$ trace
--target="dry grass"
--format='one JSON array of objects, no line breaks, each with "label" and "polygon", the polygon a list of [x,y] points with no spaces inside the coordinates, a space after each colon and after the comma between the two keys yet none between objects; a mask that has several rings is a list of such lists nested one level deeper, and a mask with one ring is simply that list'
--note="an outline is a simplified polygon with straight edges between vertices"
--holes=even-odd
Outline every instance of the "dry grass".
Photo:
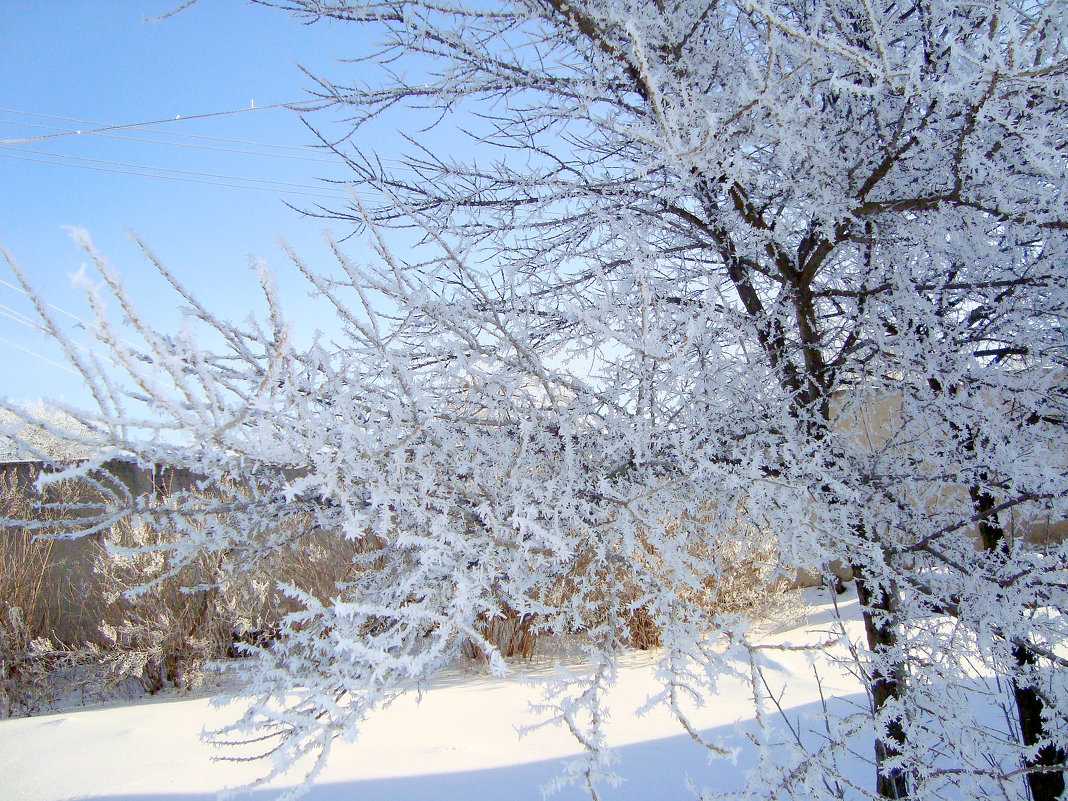
[{"label": "dry grass", "polygon": [[[505,604],[500,614],[491,617],[484,614],[480,615],[476,623],[477,632],[505,658],[531,659],[534,655],[537,643],[537,616],[529,614],[522,615]],[[477,660],[483,660],[488,657],[483,648],[469,639],[463,646],[462,651],[466,657]]]},{"label": "dry grass", "polygon": [[[641,531],[635,539],[640,549],[615,563],[609,574],[603,564],[595,568],[592,553],[580,553],[569,572],[560,579],[551,596],[554,603],[584,609],[580,627],[591,630],[614,620],[620,638],[633,649],[646,650],[661,647],[665,618],[648,596],[668,587],[674,587],[673,595],[706,615],[742,615],[755,618],[772,617],[783,608],[790,583],[777,572],[778,557],[773,538],[736,518],[724,525],[714,526],[710,511],[666,523],[662,533],[664,540],[683,550],[688,571],[704,571],[705,577],[694,586],[668,569],[668,560],[657,545],[661,540]],[[689,535],[681,541],[673,539],[684,532]]]},{"label": "dry grass", "polygon": [[[11,525],[0,528],[0,617],[10,624],[11,610],[18,609],[21,622],[18,626],[32,639],[48,635],[58,622],[59,611],[63,601],[72,601],[72,593],[67,586],[54,587],[49,581],[55,541],[35,539],[32,534],[20,527]],[[0,475],[0,517],[8,519],[27,519],[37,514],[29,493],[22,487],[14,471],[7,471]]]},{"label": "dry grass", "polygon": [[[32,709],[55,690],[53,678],[81,660],[94,661],[110,682],[136,679],[148,693],[170,686],[188,688],[200,683],[206,663],[244,654],[242,643],[267,645],[278,636],[284,616],[297,609],[297,602],[278,591],[278,583],[291,584],[324,600],[334,596],[339,585],[356,580],[359,572],[383,569],[383,542],[371,536],[353,541],[316,527],[308,515],[292,515],[277,519],[270,533],[276,547],[234,576],[225,566],[223,554],[202,553],[172,576],[165,553],[180,533],[127,518],[96,541],[35,540],[19,527],[4,528],[0,557],[0,713],[12,714]],[[662,538],[638,535],[639,552],[607,567],[582,552],[550,591],[549,604],[576,611],[571,630],[560,633],[581,635],[608,624],[629,647],[645,650],[661,646],[664,613],[648,600],[650,589],[674,580],[655,544]],[[713,528],[705,518],[687,518],[667,525],[660,534],[669,540],[681,532],[692,569],[707,569],[707,579],[679,590],[688,602],[705,611],[761,615],[781,600],[786,585],[771,576],[776,554],[767,539],[739,525]],[[475,623],[480,636],[506,658],[531,659],[546,621],[501,602],[496,614],[485,613]],[[35,500],[28,488],[33,476],[0,475],[0,515],[10,520],[40,519],[86,497],[87,490],[68,483],[51,486],[48,498]],[[485,659],[484,646],[469,640],[461,649],[471,659]],[[242,487],[224,487],[204,498],[241,495]],[[706,541],[708,531],[719,531],[716,541]],[[150,588],[132,595],[128,589],[146,585]],[[169,487],[158,498],[166,504]]]},{"label": "dry grass", "polygon": [[[351,580],[363,554],[377,550],[382,544],[373,540],[351,541],[316,527],[307,515],[296,514],[276,519],[272,534],[285,544],[235,572],[225,564],[225,554],[204,552],[172,576],[165,549],[181,534],[128,520],[112,528],[97,559],[97,571],[104,579],[107,605],[104,627],[112,647],[127,656],[122,671],[138,678],[150,693],[167,686],[190,688],[201,682],[206,663],[244,655],[243,645],[268,645],[279,633],[284,615],[298,610],[298,603],[278,590],[279,584],[292,585],[323,600],[336,595],[338,583]],[[133,595],[128,589],[146,585],[151,588]]]},{"label": "dry grass", "polygon": [[[84,630],[66,613],[85,610],[91,603],[92,592],[85,593],[65,567],[63,558],[69,556],[70,546],[53,540],[36,538],[19,525],[0,525],[0,717],[32,713],[57,695],[61,690],[52,677],[82,661]],[[0,472],[0,518],[10,520],[31,519],[55,512],[42,512],[27,487],[37,475],[33,469],[21,467]],[[46,497],[49,504],[75,503],[84,496],[82,489],[70,481],[50,487]]]},{"label": "dry grass", "polygon": [[[165,552],[151,549],[167,542],[167,536],[131,520],[125,520],[109,531],[104,547],[97,552],[96,567],[106,605],[104,619],[99,622],[111,649],[124,655],[116,664],[117,674],[137,677],[148,693],[154,693],[166,686],[188,689],[200,683],[205,662],[225,656],[231,643],[233,628],[226,613],[225,599],[216,588],[188,592],[184,587],[208,584],[218,579],[220,561],[217,556],[203,555],[171,577]],[[151,584],[151,589],[133,595],[125,594],[130,588]]]}]

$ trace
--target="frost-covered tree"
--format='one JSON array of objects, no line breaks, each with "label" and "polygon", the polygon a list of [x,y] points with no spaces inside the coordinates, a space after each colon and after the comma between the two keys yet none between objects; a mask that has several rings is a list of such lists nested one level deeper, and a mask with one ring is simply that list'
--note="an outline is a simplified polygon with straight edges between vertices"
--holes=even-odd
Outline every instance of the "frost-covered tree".
[{"label": "frost-covered tree", "polygon": [[[16,412],[0,409],[0,462],[14,462],[28,460],[45,460],[72,461],[87,456],[85,448],[76,444],[88,433],[76,419],[69,415],[58,413],[41,403],[25,405]],[[7,433],[12,431],[14,438]]]},{"label": "frost-covered tree", "polygon": [[[318,94],[359,128],[399,107],[426,111],[430,133],[398,170],[330,136],[363,197],[375,190],[382,203],[317,211],[364,227],[377,254],[367,264],[338,252],[339,274],[326,276],[293,259],[336,314],[342,333],[297,348],[268,272],[260,271],[269,310],[265,323],[221,321],[164,270],[209,334],[164,336],[137,315],[107,264],[99,269],[145,344],[137,353],[101,318],[101,336],[127,375],[117,380],[68,347],[101,408],[90,423],[104,447],[191,470],[229,489],[213,501],[181,497],[134,511],[189,530],[171,555],[178,566],[204,547],[224,554],[230,571],[286,544],[273,520],[293,513],[364,544],[332,598],[286,588],[304,610],[287,617],[280,639],[249,664],[258,701],[235,731],[265,731],[278,766],[328,751],[333,736],[354,734],[367,710],[431,675],[472,641],[503,669],[484,622],[504,616],[534,619],[546,631],[584,635],[590,670],[558,677],[553,719],[571,729],[589,751],[568,777],[596,787],[611,772],[603,734],[603,695],[636,617],[657,629],[664,702],[698,739],[683,710],[685,697],[715,694],[718,679],[747,665],[757,695],[760,664],[738,611],[716,594],[749,554],[774,552],[781,572],[842,560],[854,565],[867,635],[859,665],[870,693],[879,796],[923,798],[1002,791],[1051,799],[1063,790],[1068,721],[1065,645],[1065,544],[1030,545],[1014,528],[1020,520],[1068,518],[1066,148],[1068,144],[1068,17],[1057,2],[602,2],[285,2],[271,5],[367,27],[382,42],[351,83],[324,76]],[[830,793],[837,757],[854,743],[834,738],[813,749],[769,753],[746,797]],[[991,672],[1003,679],[1014,704],[1015,736],[996,735],[973,710]],[[457,124],[479,140],[466,160],[434,151],[434,127]],[[390,248],[391,227],[415,229],[419,246]]]}]

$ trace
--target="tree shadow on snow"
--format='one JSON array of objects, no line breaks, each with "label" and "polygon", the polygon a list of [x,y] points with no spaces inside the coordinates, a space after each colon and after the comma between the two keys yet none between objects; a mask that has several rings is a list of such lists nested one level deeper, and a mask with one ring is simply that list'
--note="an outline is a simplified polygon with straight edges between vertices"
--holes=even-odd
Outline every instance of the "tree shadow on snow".
[{"label": "tree shadow on snow", "polygon": [[[726,758],[708,759],[708,751],[684,734],[620,746],[614,750],[620,761],[613,768],[625,781],[616,787],[605,785],[597,787],[604,801],[693,801],[701,788],[740,789],[744,786],[746,773],[756,767],[756,752],[747,735],[755,734],[757,726],[752,719],[703,731],[701,735],[710,741],[742,749],[734,762]],[[543,801],[542,787],[564,773],[567,764],[577,759],[578,755],[483,769],[385,778],[317,783],[304,798],[308,801]],[[215,793],[142,794],[87,796],[87,801],[214,801]],[[814,743],[822,730],[822,707],[817,702],[785,711],[792,726],[800,724]],[[550,801],[580,801],[590,797],[581,782],[549,796]],[[234,801],[272,801],[284,788],[237,793]],[[862,694],[830,700],[840,714],[865,702]],[[872,768],[854,757],[855,764],[841,767],[865,777]],[[791,737],[781,717],[776,716],[774,723],[783,737]],[[343,760],[343,753],[335,752],[331,762]],[[860,745],[860,754],[870,750],[870,743]],[[691,780],[697,792],[687,786]]]}]

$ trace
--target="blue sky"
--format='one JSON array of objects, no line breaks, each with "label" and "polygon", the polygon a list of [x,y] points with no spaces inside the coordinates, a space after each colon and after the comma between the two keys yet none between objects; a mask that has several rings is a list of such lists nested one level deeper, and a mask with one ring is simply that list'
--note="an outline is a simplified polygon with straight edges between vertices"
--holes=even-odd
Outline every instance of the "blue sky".
[{"label": "blue sky", "polygon": [[[180,278],[197,291],[211,307],[239,320],[254,306],[256,285],[247,263],[250,253],[264,257],[280,274],[293,314],[299,317],[307,290],[295,281],[275,241],[280,235],[310,262],[330,264],[321,231],[329,226],[338,237],[350,232],[344,225],[299,216],[282,202],[315,203],[326,192],[318,178],[345,179],[346,171],[324,153],[305,148],[315,140],[294,112],[265,106],[303,100],[311,83],[296,65],[343,81],[365,67],[335,61],[367,49],[362,30],[353,26],[307,25],[280,12],[230,0],[203,0],[169,19],[152,19],[176,6],[179,0],[2,0],[0,14],[0,240],[60,315],[87,316],[84,300],[69,279],[88,260],[65,231],[66,225],[87,228],[98,248],[124,276],[135,297],[164,328],[177,322],[176,301],[165,293],[125,231],[136,231]],[[0,394],[18,401],[57,397],[76,404],[83,397],[76,377],[50,361],[63,361],[52,344],[18,319],[30,311],[4,266],[0,274]],[[392,137],[378,129],[358,144],[390,158]],[[67,133],[107,125],[121,125],[167,119],[165,124],[108,132],[108,136]],[[195,120],[197,115],[246,109],[256,110]],[[315,124],[329,125],[333,115],[324,111]],[[28,142],[11,141],[43,136],[52,138]]]}]

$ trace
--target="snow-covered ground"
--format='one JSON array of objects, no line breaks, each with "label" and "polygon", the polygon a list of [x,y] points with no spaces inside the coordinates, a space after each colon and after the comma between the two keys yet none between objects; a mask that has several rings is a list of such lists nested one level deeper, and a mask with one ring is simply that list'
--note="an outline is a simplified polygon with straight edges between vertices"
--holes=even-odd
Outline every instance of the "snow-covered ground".
[{"label": "snow-covered ground", "polygon": [[[405,696],[368,720],[358,742],[338,744],[308,798],[323,801],[426,799],[436,801],[541,801],[542,789],[581,749],[564,730],[541,728],[520,738],[515,727],[535,720],[529,707],[539,696],[530,683],[458,670],[441,677],[420,695]],[[247,782],[262,772],[262,764],[213,760],[221,754],[200,739],[202,731],[223,724],[237,715],[235,704],[214,708],[209,699],[173,696],[94,709],[75,709],[38,717],[0,721],[0,800],[5,801],[56,801],[67,799],[166,801],[207,801],[222,789]],[[696,794],[686,786],[728,788],[738,786],[754,760],[745,735],[754,726],[750,690],[742,683],[726,684],[693,715],[701,730],[743,750],[734,764],[724,758],[711,761],[666,712],[656,710],[639,717],[633,713],[656,688],[650,654],[635,653],[623,661],[610,701],[609,737],[621,759],[617,771],[626,779],[620,786],[603,788],[606,801],[692,799]],[[804,651],[771,651],[775,665],[768,682],[787,688],[782,702],[792,723],[821,709],[820,692],[809,656]],[[813,589],[805,593],[812,606],[807,620],[766,635],[768,643],[810,643],[826,637],[833,617],[827,591]],[[820,659],[819,676],[824,692],[835,696],[837,704],[864,704],[862,689],[849,674]],[[543,657],[516,669],[527,676],[550,669],[549,659]],[[846,616],[856,619],[856,597],[852,591],[837,601]],[[584,788],[569,786],[553,797],[563,799],[587,798]],[[277,791],[259,790],[250,796],[260,801],[277,796]],[[871,768],[861,762],[855,768],[866,776]],[[851,636],[860,637],[856,623],[849,625]]]}]

